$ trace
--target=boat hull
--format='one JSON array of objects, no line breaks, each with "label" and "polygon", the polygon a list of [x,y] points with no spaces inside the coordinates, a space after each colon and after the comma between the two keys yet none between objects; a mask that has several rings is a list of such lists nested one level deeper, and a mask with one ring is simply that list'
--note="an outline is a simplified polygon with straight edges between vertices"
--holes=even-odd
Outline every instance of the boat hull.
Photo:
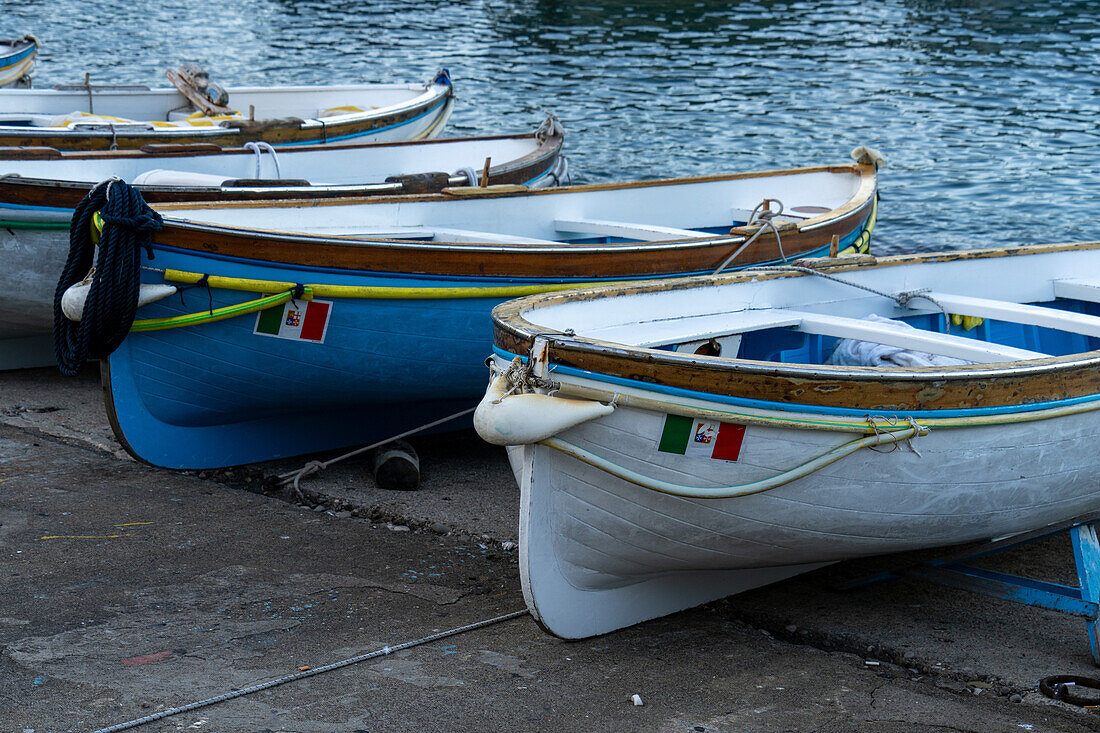
[{"label": "boat hull", "polygon": [[[1091,412],[1034,423],[936,430],[913,441],[913,448],[863,449],[805,477],[766,492],[726,499],[701,499],[672,496],[631,483],[542,444],[523,446],[520,545],[523,589],[533,614],[548,631],[564,638],[579,638],[600,634],[769,583],[840,560],[977,541],[1029,530],[1076,516],[1100,506],[1100,486],[1093,480],[1100,466],[1095,446],[1100,428],[1100,412]],[[621,407],[611,415],[564,432],[560,439],[645,475],[694,486],[738,485],[774,476],[851,439],[851,434],[750,425],[746,429],[737,462],[659,452],[665,414]]]},{"label": "boat hull", "polygon": [[[485,379],[484,346],[491,338],[490,310],[501,298],[408,300],[334,299],[322,343],[284,338],[257,333],[258,314],[203,325],[130,335],[104,365],[108,410],[117,438],[139,459],[170,468],[206,468],[243,464],[370,442],[457,412],[482,392]],[[220,289],[197,289],[141,308],[141,318],[169,317],[252,300],[256,295]],[[224,276],[297,282],[304,274],[276,266],[221,261],[217,270]],[[211,264],[191,254],[158,250],[155,266],[199,272]],[[394,286],[393,278],[311,274],[311,280],[337,285]],[[458,283],[422,279],[401,281],[404,286],[462,286]]]},{"label": "boat hull", "polygon": [[[236,119],[214,126],[158,127],[148,120],[168,120],[175,109],[184,109],[191,103],[175,89],[119,88],[95,86],[45,90],[4,90],[0,96],[0,146],[42,146],[65,150],[99,150],[132,149],[156,143],[208,143],[226,147],[240,146],[251,141],[263,141],[277,147],[319,143],[376,142],[427,139],[439,136],[453,108],[454,98],[450,78],[442,72],[418,94],[419,88],[392,85],[308,87],[229,88],[233,105],[246,113],[251,105],[259,116],[255,119]],[[121,122],[100,121],[93,117],[89,123],[68,127],[52,126],[54,117],[75,112],[121,118]],[[326,100],[319,105],[335,107],[353,101],[363,105],[358,111],[324,118],[310,97]],[[50,118],[43,124],[34,124],[40,118]]]},{"label": "boat hull", "polygon": [[[614,274],[634,279],[686,273],[703,261],[711,269],[745,239],[700,228],[688,239],[606,243],[557,238],[587,223],[570,218],[582,213],[599,218],[637,212],[639,197],[661,200],[682,190],[707,192],[728,207],[727,186],[746,187],[745,201],[759,201],[750,176],[737,174],[728,178],[517,191],[451,189],[437,195],[380,198],[339,204],[164,206],[165,227],[153,236],[154,260],[144,260],[146,282],[200,283],[207,273],[209,289],[199,287],[139,309],[138,320],[170,318],[255,301],[263,294],[289,293],[297,282],[309,287],[328,315],[313,339],[295,340],[265,333],[267,318],[296,329],[310,313],[297,305],[283,305],[249,315],[161,330],[134,330],[106,363],[107,403],[117,438],[139,459],[164,467],[196,469],[247,463],[377,441],[476,405],[485,388],[485,351],[492,340],[491,308],[507,298],[526,293],[561,290]],[[828,253],[833,232],[843,247],[866,246],[874,220],[874,170],[845,168],[838,172],[811,170],[809,180],[844,184],[833,197],[845,206],[811,223],[822,225],[807,233],[792,223],[782,237],[786,255],[811,256]],[[779,243],[759,238],[735,264],[745,266],[777,259]],[[362,233],[373,226],[401,229],[406,241]],[[694,204],[720,221],[730,215],[694,200]],[[714,225],[681,213],[683,223],[710,228]],[[526,235],[524,227],[538,227],[554,240]],[[245,229],[244,216],[267,229]]]},{"label": "boat hull", "polygon": [[34,69],[37,50],[37,43],[26,39],[0,45],[0,49],[4,49],[0,54],[0,87],[8,86],[17,82],[24,77],[30,74]]},{"label": "boat hull", "polygon": [[[76,205],[98,183],[115,175],[131,183],[152,172],[177,177],[177,183],[134,183],[148,204],[191,201],[218,202],[287,199],[326,199],[409,193],[403,184],[385,181],[388,177],[442,171],[467,181],[459,171],[475,167],[479,175],[486,157],[495,162],[488,171],[488,184],[519,184],[535,188],[559,184],[567,169],[561,153],[562,135],[537,132],[533,135],[335,146],[301,146],[262,157],[247,148],[222,149],[215,146],[168,146],[166,151],[63,152],[52,149],[0,150],[0,225],[68,222]],[[189,175],[212,179],[201,184],[187,179]],[[437,181],[438,188],[450,183]]]},{"label": "boat hull", "polygon": [[[511,382],[515,392],[552,389],[555,397],[616,405],[614,412],[560,432],[523,438],[520,562],[524,589],[531,611],[550,632],[570,639],[603,633],[810,569],[816,564],[1000,538],[1065,524],[1100,510],[1096,442],[1100,429],[1100,282],[1092,278],[1100,261],[1100,241],[894,256],[856,263],[837,258],[799,267],[640,284],[610,285],[514,300],[495,309],[495,382]],[[511,425],[539,425],[539,414],[485,408],[477,424],[489,442]],[[864,347],[879,355],[861,362],[847,356]]]}]

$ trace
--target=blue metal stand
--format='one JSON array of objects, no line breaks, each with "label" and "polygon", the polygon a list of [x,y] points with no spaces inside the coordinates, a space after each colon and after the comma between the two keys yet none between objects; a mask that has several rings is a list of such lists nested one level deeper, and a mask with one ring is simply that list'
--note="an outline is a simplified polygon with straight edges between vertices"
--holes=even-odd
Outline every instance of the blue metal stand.
[{"label": "blue metal stand", "polygon": [[[987,543],[977,550],[901,568],[839,585],[839,590],[850,590],[905,576],[922,578],[937,583],[994,597],[1080,616],[1084,619],[1094,662],[1100,665],[1100,641],[1097,621],[1100,614],[1100,544],[1096,525],[1100,520],[1100,515],[1092,514],[1059,525]],[[964,563],[1066,532],[1070,533],[1080,587],[1068,586],[974,567]]]}]

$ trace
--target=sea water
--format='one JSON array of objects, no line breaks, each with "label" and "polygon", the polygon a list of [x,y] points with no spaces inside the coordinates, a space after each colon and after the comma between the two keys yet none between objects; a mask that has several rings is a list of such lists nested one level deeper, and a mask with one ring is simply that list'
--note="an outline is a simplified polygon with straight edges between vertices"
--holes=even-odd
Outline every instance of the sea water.
[{"label": "sea water", "polygon": [[530,131],[551,111],[563,122],[574,183],[719,173],[844,162],[855,145],[872,145],[888,158],[881,175],[882,202],[874,249],[880,253],[1100,239],[1100,4],[1088,2],[898,0],[856,3],[845,0],[786,2],[700,2],[525,0],[440,1],[234,0],[227,2],[140,2],[49,0],[35,3],[3,3],[4,25],[13,32],[33,32],[44,43],[35,82],[39,86],[83,81],[165,84],[164,70],[186,61],[202,63],[223,85],[425,81],[441,66],[450,69],[459,99],[446,135],[463,136]]}]

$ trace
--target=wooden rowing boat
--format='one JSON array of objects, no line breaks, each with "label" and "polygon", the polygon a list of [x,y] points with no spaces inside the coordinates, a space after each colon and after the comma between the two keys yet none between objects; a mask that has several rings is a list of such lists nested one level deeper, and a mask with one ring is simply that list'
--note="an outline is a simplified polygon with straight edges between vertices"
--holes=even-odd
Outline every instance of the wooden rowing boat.
[{"label": "wooden rowing boat", "polygon": [[348,146],[298,146],[277,151],[260,147],[223,149],[212,145],[150,145],[140,150],[59,152],[53,149],[0,149],[0,253],[6,266],[0,269],[0,288],[10,296],[0,305],[0,370],[53,364],[52,325],[54,289],[68,249],[70,219],[74,208],[96,183],[113,175],[135,183],[148,203],[196,200],[239,201],[283,198],[316,199],[398,194],[445,187],[480,184],[485,161],[489,159],[488,184],[523,184],[534,188],[558,184],[565,174],[561,127],[551,118],[533,134],[399,143],[365,143]]},{"label": "wooden rowing boat", "polygon": [[0,40],[0,87],[5,87],[15,84],[22,84],[29,85],[29,80],[35,66],[35,60],[39,42],[32,36],[26,35],[14,40]]},{"label": "wooden rowing boat", "polygon": [[[834,235],[839,249],[866,249],[877,194],[875,166],[858,164],[706,177],[532,190],[514,186],[445,189],[442,193],[344,202],[323,201],[261,204],[171,204],[158,207],[166,226],[152,236],[155,259],[144,261],[147,284],[206,284],[140,308],[134,330],[104,364],[107,407],[117,438],[138,458],[163,467],[192,468],[239,464],[371,442],[474,405],[484,387],[484,354],[490,339],[489,309],[509,296],[567,288],[582,283],[713,271],[737,253],[729,267],[780,260],[780,247],[787,257],[828,253]],[[769,225],[745,223],[764,198],[781,199],[793,215],[772,218],[781,240]],[[236,316],[208,323],[207,313]]]},{"label": "wooden rowing boat", "polygon": [[[474,422],[490,442],[523,446],[510,449],[521,485],[520,558],[523,589],[530,611],[549,632],[572,639],[600,634],[850,558],[976,541],[1032,530],[1096,511],[1100,504],[1096,442],[1100,423],[1100,242],[899,256],[846,264],[837,259],[715,277],[602,287],[514,300],[494,310],[496,378]],[[852,365],[851,354],[873,352],[872,366]]]},{"label": "wooden rowing boat", "polygon": [[393,84],[227,88],[231,114],[211,115],[195,108],[191,99],[176,88],[150,88],[139,85],[73,85],[42,89],[0,89],[0,146],[34,146],[70,150],[98,150],[139,148],[150,143],[205,143],[227,147],[240,146],[249,141],[262,141],[278,147],[303,144],[428,139],[438,135],[449,116],[454,101],[451,79],[444,69],[425,85]]}]

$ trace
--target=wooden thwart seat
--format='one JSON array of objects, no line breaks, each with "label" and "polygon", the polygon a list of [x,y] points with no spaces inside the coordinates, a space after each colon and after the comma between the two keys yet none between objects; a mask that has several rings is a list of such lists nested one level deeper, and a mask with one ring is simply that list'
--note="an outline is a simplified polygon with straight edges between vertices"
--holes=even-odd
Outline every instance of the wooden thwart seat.
[{"label": "wooden thwart seat", "polygon": [[[1044,358],[1047,354],[954,335],[931,332],[894,324],[785,309],[759,309],[707,315],[595,329],[583,334],[598,339],[649,347],[698,341],[732,334],[774,328],[791,327],[802,332],[838,338],[854,339],[982,363]],[[638,343],[635,336],[645,334],[645,342]]]},{"label": "wooden thwart seat", "polygon": [[812,313],[800,313],[801,321],[798,330],[832,337],[855,339],[961,359],[974,362],[994,362],[1041,358],[1049,355],[1041,353],[954,335],[937,333],[899,325]]},{"label": "wooden thwart seat", "polygon": [[1059,298],[1071,299],[1096,303],[1100,302],[1100,281],[1093,281],[1081,279],[1062,279],[1053,281],[1054,295]]},{"label": "wooden thwart seat", "polygon": [[[385,239],[405,239],[432,240],[438,242],[465,242],[474,243],[558,245],[562,244],[555,241],[482,231],[440,227],[408,226],[410,227],[380,227],[376,229],[366,229],[350,234],[335,235],[341,238],[354,239],[370,238]],[[311,230],[317,234],[320,230]]]},{"label": "wooden thwart seat", "polygon": [[569,232],[601,236],[608,236],[645,241],[660,241],[710,236],[704,232],[654,225],[591,219],[556,219],[553,226],[560,232]]},{"label": "wooden thwart seat", "polygon": [[[1100,337],[1100,317],[1045,307],[936,292],[930,292],[925,294],[929,298],[951,313],[966,316],[973,316],[1054,329],[1096,337]],[[1057,280],[1055,286],[1055,294],[1059,297],[1068,297],[1059,294],[1059,290],[1066,292],[1070,285],[1063,285],[1060,289]]]}]

